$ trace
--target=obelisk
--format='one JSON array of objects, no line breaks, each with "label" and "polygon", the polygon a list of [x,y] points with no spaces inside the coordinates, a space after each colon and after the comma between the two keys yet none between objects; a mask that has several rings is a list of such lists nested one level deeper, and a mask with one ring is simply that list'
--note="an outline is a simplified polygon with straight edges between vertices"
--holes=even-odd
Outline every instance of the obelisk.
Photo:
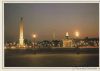
[{"label": "obelisk", "polygon": [[53,40],[55,40],[55,33],[53,33]]},{"label": "obelisk", "polygon": [[19,24],[20,28],[20,32],[19,35],[20,33],[19,38],[19,46],[20,48],[24,47],[24,43],[23,30],[23,18],[21,16],[20,21],[20,26]]}]

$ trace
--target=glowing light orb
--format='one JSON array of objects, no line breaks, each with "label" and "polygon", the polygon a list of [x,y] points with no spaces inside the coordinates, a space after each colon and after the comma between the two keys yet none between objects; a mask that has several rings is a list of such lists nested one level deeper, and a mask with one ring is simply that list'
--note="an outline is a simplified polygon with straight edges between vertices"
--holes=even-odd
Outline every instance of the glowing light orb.
[{"label": "glowing light orb", "polygon": [[33,38],[36,38],[36,34],[33,34]]},{"label": "glowing light orb", "polygon": [[79,37],[79,32],[77,30],[75,33],[76,38],[77,37]]}]

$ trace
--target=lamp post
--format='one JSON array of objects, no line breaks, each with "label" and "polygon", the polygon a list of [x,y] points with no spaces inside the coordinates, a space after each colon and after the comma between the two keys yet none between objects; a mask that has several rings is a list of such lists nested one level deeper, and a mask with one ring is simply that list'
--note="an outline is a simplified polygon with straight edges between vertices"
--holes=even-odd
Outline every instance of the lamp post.
[{"label": "lamp post", "polygon": [[79,37],[79,32],[77,30],[75,33],[76,38],[77,37]]},{"label": "lamp post", "polygon": [[75,32],[76,40],[76,53],[79,54],[79,48],[78,41],[79,35],[80,35],[78,31]]},{"label": "lamp post", "polygon": [[34,47],[35,49],[35,44],[36,34],[33,34],[34,43]]},{"label": "lamp post", "polygon": [[[76,39],[77,42],[79,37],[79,32],[77,30],[75,33]],[[77,44],[77,48],[78,48],[78,44],[76,43]]]}]

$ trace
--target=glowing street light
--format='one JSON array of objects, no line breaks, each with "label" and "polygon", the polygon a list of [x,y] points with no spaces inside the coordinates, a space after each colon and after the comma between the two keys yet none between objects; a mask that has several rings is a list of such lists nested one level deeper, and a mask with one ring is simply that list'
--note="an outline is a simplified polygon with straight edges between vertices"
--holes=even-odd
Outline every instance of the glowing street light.
[{"label": "glowing street light", "polygon": [[[77,38],[75,39],[78,40],[79,35],[80,35],[78,31],[76,31],[75,34],[75,35]],[[78,51],[79,46],[78,42],[77,40],[76,42],[77,53],[79,53],[79,49]]]},{"label": "glowing street light", "polygon": [[36,34],[33,34],[33,38],[36,38]]},{"label": "glowing street light", "polygon": [[33,34],[32,36],[34,40],[34,47],[35,49],[35,44],[36,34]]},{"label": "glowing street light", "polygon": [[77,37],[79,37],[79,32],[77,30],[75,33],[76,38]]}]

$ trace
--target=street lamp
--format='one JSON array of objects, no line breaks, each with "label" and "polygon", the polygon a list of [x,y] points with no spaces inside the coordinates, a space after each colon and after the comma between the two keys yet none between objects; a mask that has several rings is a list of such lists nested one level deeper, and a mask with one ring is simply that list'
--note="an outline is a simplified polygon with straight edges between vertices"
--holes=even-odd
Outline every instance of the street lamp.
[{"label": "street lamp", "polygon": [[33,38],[36,38],[36,34],[33,34]]},{"label": "street lamp", "polygon": [[79,35],[80,35],[78,31],[75,32],[76,40],[76,51],[78,55],[79,53],[79,48],[78,41]]},{"label": "street lamp", "polygon": [[79,37],[79,32],[77,30],[75,33],[76,38],[77,37]]},{"label": "street lamp", "polygon": [[[76,40],[77,42],[79,37],[79,32],[77,31],[75,32]],[[76,42],[77,46],[78,48],[78,44]]]},{"label": "street lamp", "polygon": [[36,34],[31,35],[33,36],[34,42],[34,47],[35,49],[35,44]]}]

